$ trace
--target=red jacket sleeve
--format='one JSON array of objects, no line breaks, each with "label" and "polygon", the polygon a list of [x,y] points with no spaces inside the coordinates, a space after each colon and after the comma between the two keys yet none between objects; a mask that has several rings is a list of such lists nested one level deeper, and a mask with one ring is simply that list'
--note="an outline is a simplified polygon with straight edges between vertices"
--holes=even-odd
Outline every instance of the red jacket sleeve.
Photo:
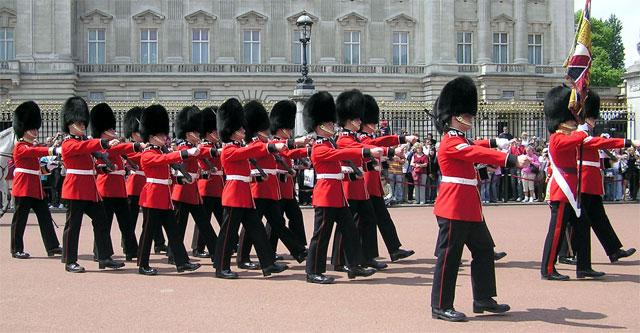
[{"label": "red jacket sleeve", "polygon": [[245,160],[249,158],[259,158],[264,156],[269,153],[267,143],[256,143],[241,147],[229,146],[228,150],[225,155],[225,159],[229,161],[234,161]]},{"label": "red jacket sleeve", "polygon": [[298,159],[308,157],[307,153],[307,149],[308,148],[304,147],[303,148],[299,148],[287,150],[280,152],[279,154],[285,157],[292,159]]},{"label": "red jacket sleeve", "polygon": [[361,140],[363,143],[382,147],[387,147],[399,145],[404,143],[400,136],[396,135],[388,135],[386,136],[382,136],[374,139],[367,136],[364,136]]},{"label": "red jacket sleeve", "polygon": [[102,146],[101,139],[91,139],[82,141],[72,140],[71,139],[63,142],[62,146],[62,150],[63,154],[68,156],[83,155],[90,154],[90,153],[103,150],[105,147]]},{"label": "red jacket sleeve", "polygon": [[13,153],[15,158],[22,157],[35,157],[37,158],[45,156],[49,156],[49,147],[40,147],[36,146],[30,147],[21,143],[20,145],[16,145]]},{"label": "red jacket sleeve", "polygon": [[588,136],[583,140],[585,149],[586,148],[609,149],[622,148],[630,146],[630,142],[627,140],[619,138],[614,138],[594,137]]},{"label": "red jacket sleeve", "polygon": [[314,148],[312,152],[313,159],[328,161],[334,161],[351,160],[360,158],[365,157],[369,157],[368,149],[356,148],[351,148],[333,149],[323,145],[321,145]]},{"label": "red jacket sleeve", "polygon": [[141,159],[141,163],[151,167],[165,165],[173,164],[174,163],[178,163],[182,161],[182,155],[180,151],[176,151],[166,154],[142,154]]},{"label": "red jacket sleeve", "polygon": [[510,166],[515,164],[515,156],[511,154],[508,154],[488,148],[477,145],[470,145],[467,143],[462,142],[457,144],[448,146],[445,148],[447,154],[453,158],[470,162],[504,166]]}]

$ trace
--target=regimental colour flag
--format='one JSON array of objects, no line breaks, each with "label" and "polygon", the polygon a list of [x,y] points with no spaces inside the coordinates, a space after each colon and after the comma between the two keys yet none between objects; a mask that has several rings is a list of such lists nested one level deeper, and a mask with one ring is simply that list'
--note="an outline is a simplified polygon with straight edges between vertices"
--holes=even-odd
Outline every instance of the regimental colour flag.
[{"label": "regimental colour flag", "polygon": [[585,0],[585,6],[577,28],[572,50],[564,65],[567,69],[566,79],[570,80],[572,90],[569,107],[576,119],[581,123],[581,115],[583,106],[589,90],[589,71],[592,61],[592,38],[590,18],[591,6],[591,0]]}]

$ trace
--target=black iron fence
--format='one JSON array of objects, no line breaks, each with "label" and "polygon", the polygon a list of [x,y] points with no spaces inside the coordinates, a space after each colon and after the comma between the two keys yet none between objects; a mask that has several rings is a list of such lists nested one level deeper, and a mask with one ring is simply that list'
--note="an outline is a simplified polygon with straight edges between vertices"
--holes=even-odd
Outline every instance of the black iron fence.
[{"label": "black iron fence", "polygon": [[[523,132],[527,132],[529,137],[548,138],[548,134],[541,103],[531,102],[481,102],[473,128],[469,134],[473,137],[495,137],[505,125],[514,136],[519,136]],[[432,104],[423,102],[407,101],[380,101],[381,120],[387,120],[392,133],[398,133],[406,132],[423,138],[430,133],[437,139],[438,135],[432,120],[426,112],[431,112]],[[596,129],[597,133],[607,132],[616,137],[636,138],[634,116],[625,103],[603,103],[601,107],[601,118]],[[60,131],[59,118],[60,103],[45,103],[39,103],[42,113],[43,120],[40,132],[40,141]],[[169,111],[170,119],[174,119],[179,110],[188,105],[196,105],[201,108],[211,105],[219,105],[223,101],[160,101]],[[121,122],[126,111],[135,106],[147,106],[153,103],[152,101],[131,102],[127,101],[108,102],[116,114],[117,124],[117,131],[121,133]],[[0,129],[11,127],[12,112],[18,104],[9,100],[0,104]],[[265,102],[265,107],[269,110],[274,102]],[[91,108],[96,103],[88,103]]]}]

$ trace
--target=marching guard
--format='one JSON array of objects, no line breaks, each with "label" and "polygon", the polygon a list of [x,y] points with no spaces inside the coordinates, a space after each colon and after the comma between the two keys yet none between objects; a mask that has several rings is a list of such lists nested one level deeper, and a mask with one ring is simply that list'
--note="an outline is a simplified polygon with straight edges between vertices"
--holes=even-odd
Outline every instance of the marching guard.
[{"label": "marching guard", "polygon": [[[256,181],[251,183],[251,191],[259,222],[264,216],[267,221],[267,228],[272,235],[281,239],[296,261],[301,263],[305,260],[307,253],[304,243],[300,242],[290,229],[286,227],[279,201],[281,197],[278,175],[278,165],[275,154],[267,154],[252,160],[253,174],[265,173],[264,175],[255,177]],[[267,112],[260,102],[254,100],[246,103],[244,107],[244,111],[247,124],[245,130],[245,142],[257,143],[284,144],[289,148],[294,149],[294,139],[284,141],[276,140],[270,140],[269,135],[270,122]],[[257,269],[256,265],[250,261],[251,242],[247,237],[244,228],[240,235],[237,257],[238,268]],[[297,139],[304,145],[305,137]],[[271,247],[275,252],[276,248]]]},{"label": "marching guard", "polygon": [[[177,147],[179,151],[190,149],[198,149],[200,153],[198,158],[188,159],[183,162],[185,171],[188,173],[191,179],[178,175],[176,184],[174,185],[172,193],[172,199],[176,208],[176,215],[178,226],[178,235],[183,242],[189,215],[193,217],[195,223],[199,233],[199,237],[201,237],[209,250],[208,254],[202,253],[202,255],[207,255],[213,262],[213,257],[216,245],[217,237],[203,206],[203,200],[200,194],[197,182],[200,176],[200,170],[199,159],[205,156],[217,156],[217,149],[213,148],[209,148],[199,147],[200,139],[200,129],[202,121],[200,110],[194,106],[187,106],[178,113],[175,123],[175,130],[176,138],[182,140]],[[169,250],[169,263],[173,263],[173,257]]]},{"label": "marching guard", "polygon": [[377,271],[372,268],[363,268],[364,258],[358,235],[358,231],[355,224],[344,193],[342,182],[344,176],[340,162],[344,160],[355,160],[371,157],[380,157],[383,152],[383,148],[348,148],[338,149],[337,145],[333,138],[336,133],[334,129],[336,118],[336,106],[332,95],[324,90],[311,96],[304,106],[304,125],[307,132],[315,132],[317,139],[312,147],[311,158],[317,178],[317,183],[313,190],[313,203],[315,215],[313,235],[310,242],[306,268],[306,281],[311,283],[324,284],[334,283],[334,278],[325,276],[328,245],[335,221],[343,239],[345,256],[349,265],[346,269],[350,279],[360,276],[370,276]]},{"label": "marching guard", "polygon": [[251,167],[248,159],[253,157],[257,159],[286,149],[286,145],[282,143],[265,143],[257,140],[245,146],[242,141],[245,137],[245,130],[246,122],[242,106],[236,98],[230,98],[219,107],[216,118],[218,131],[221,140],[224,144],[220,157],[226,178],[222,194],[223,216],[223,221],[216,246],[214,265],[216,269],[216,278],[237,279],[238,274],[230,270],[230,258],[234,247],[238,239],[237,234],[241,222],[247,235],[255,247],[264,276],[282,272],[288,268],[288,266],[274,262],[275,253],[269,244],[265,229],[258,217],[255,203],[251,194]]},{"label": "marching guard", "polygon": [[463,247],[467,246],[472,253],[471,272],[474,313],[492,312],[501,314],[511,308],[505,304],[499,304],[492,298],[496,296],[496,288],[494,258],[494,243],[483,216],[479,194],[477,190],[477,172],[473,163],[483,163],[508,167],[524,167],[528,162],[525,155],[518,157],[491,149],[496,147],[500,139],[472,141],[464,136],[472,126],[472,121],[477,112],[477,89],[471,78],[462,76],[447,83],[441,92],[434,116],[437,130],[443,134],[438,153],[438,160],[442,174],[442,181],[434,209],[439,228],[436,253],[437,257],[431,294],[432,317],[449,321],[466,321],[466,315],[453,309],[456,283]]},{"label": "marching guard", "polygon": [[39,106],[34,101],[28,101],[19,105],[14,111],[12,124],[14,132],[18,140],[13,151],[13,157],[15,166],[12,195],[15,199],[15,212],[12,219],[11,228],[11,244],[10,248],[12,257],[19,259],[26,259],[31,256],[24,251],[23,237],[27,222],[30,209],[35,212],[43,241],[48,256],[62,253],[53,225],[53,220],[44,196],[40,175],[46,174],[59,165],[51,164],[41,166],[39,161],[40,157],[57,155],[55,147],[44,147],[36,146],[35,143],[42,120]]},{"label": "marching guard", "polygon": [[[96,181],[98,192],[102,199],[106,217],[107,229],[111,230],[112,221],[115,213],[122,236],[124,253],[127,261],[130,261],[137,257],[138,245],[134,230],[134,225],[130,212],[127,198],[125,178],[126,174],[122,156],[142,151],[144,143],[121,143],[103,152],[108,154],[108,159],[116,170],[106,170],[106,167],[98,168],[98,173]],[[107,103],[99,103],[92,108],[90,114],[90,124],[92,137],[108,140],[117,139],[115,114]],[[108,252],[113,255],[113,248]]]},{"label": "marching guard", "polygon": [[149,267],[149,258],[152,238],[157,232],[162,225],[166,232],[169,246],[178,272],[197,270],[201,265],[197,263],[191,263],[179,232],[174,208],[171,198],[171,180],[170,165],[188,159],[193,158],[199,154],[199,149],[195,147],[171,152],[166,148],[168,142],[169,124],[168,113],[164,107],[156,104],[148,107],[142,112],[140,128],[143,140],[148,143],[140,159],[140,166],[145,173],[146,182],[140,194],[140,205],[143,209],[143,228],[141,236],[138,257],[139,273],[145,275],[157,275],[157,269]]},{"label": "marching guard", "polygon": [[63,236],[63,248],[62,261],[65,265],[66,272],[81,273],[86,270],[77,263],[78,244],[82,219],[84,214],[90,217],[92,221],[96,254],[100,269],[109,268],[115,269],[123,267],[124,263],[112,260],[110,252],[112,248],[109,225],[107,221],[102,200],[98,192],[95,178],[96,172],[93,154],[117,145],[121,142],[116,139],[88,139],[85,135],[86,128],[89,123],[90,117],[86,102],[81,97],[71,97],[64,103],[61,113],[61,127],[68,135],[62,143],[62,161],[66,169],[66,175],[62,188],[62,199],[68,200],[68,206]]}]

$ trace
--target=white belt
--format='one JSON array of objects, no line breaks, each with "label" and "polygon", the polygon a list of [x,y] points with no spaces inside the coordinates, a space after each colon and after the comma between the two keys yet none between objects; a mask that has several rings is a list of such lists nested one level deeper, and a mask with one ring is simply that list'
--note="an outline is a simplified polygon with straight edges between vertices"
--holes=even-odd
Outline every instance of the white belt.
[{"label": "white belt", "polygon": [[237,175],[227,175],[226,178],[226,180],[235,180],[242,181],[248,183],[251,181],[251,177],[247,176]]},{"label": "white belt", "polygon": [[380,171],[382,170],[381,166],[377,165],[375,167],[374,165],[374,170],[377,171],[381,172]]},{"label": "white belt", "polygon": [[337,173],[339,174],[317,174],[317,179],[329,179],[342,180],[344,177],[345,176],[341,173]]},{"label": "white belt", "polygon": [[189,172],[188,174],[190,175],[192,179],[197,179],[199,178],[199,174],[195,173],[193,173]]},{"label": "white belt", "polygon": [[40,176],[43,174],[39,171],[41,170],[35,170],[23,168],[15,168],[14,171],[14,177],[16,173],[23,173]]},{"label": "white belt", "polygon": [[214,172],[210,172],[209,175],[222,176],[224,175],[224,172],[222,171],[216,171]]},{"label": "white belt", "polygon": [[66,173],[68,174],[85,175],[95,175],[96,173],[97,172],[93,169],[89,170],[81,169],[66,169]]},{"label": "white belt", "polygon": [[584,166],[588,166],[600,168],[601,167],[600,162],[590,161],[582,161],[582,165]]},{"label": "white belt", "polygon": [[148,183],[164,185],[171,185],[171,179],[166,179],[150,178],[146,178],[146,182]]},{"label": "white belt", "polygon": [[361,172],[365,172],[364,171],[363,167],[358,167],[358,168]]},{"label": "white belt", "polygon": [[118,171],[113,171],[108,173],[108,174],[113,175],[117,175],[124,176],[125,174],[125,170],[116,170]]},{"label": "white belt", "polygon": [[448,183],[452,183],[466,185],[477,186],[477,179],[471,179],[458,177],[442,176],[441,181],[442,182]]},{"label": "white belt", "polygon": [[133,174],[141,176],[145,176],[145,175],[144,171],[134,171]]},{"label": "white belt", "polygon": [[[278,170],[276,169],[261,169],[263,170],[265,174],[276,175],[278,172]],[[257,169],[253,169],[251,170],[252,174],[259,174],[259,171]]]}]

